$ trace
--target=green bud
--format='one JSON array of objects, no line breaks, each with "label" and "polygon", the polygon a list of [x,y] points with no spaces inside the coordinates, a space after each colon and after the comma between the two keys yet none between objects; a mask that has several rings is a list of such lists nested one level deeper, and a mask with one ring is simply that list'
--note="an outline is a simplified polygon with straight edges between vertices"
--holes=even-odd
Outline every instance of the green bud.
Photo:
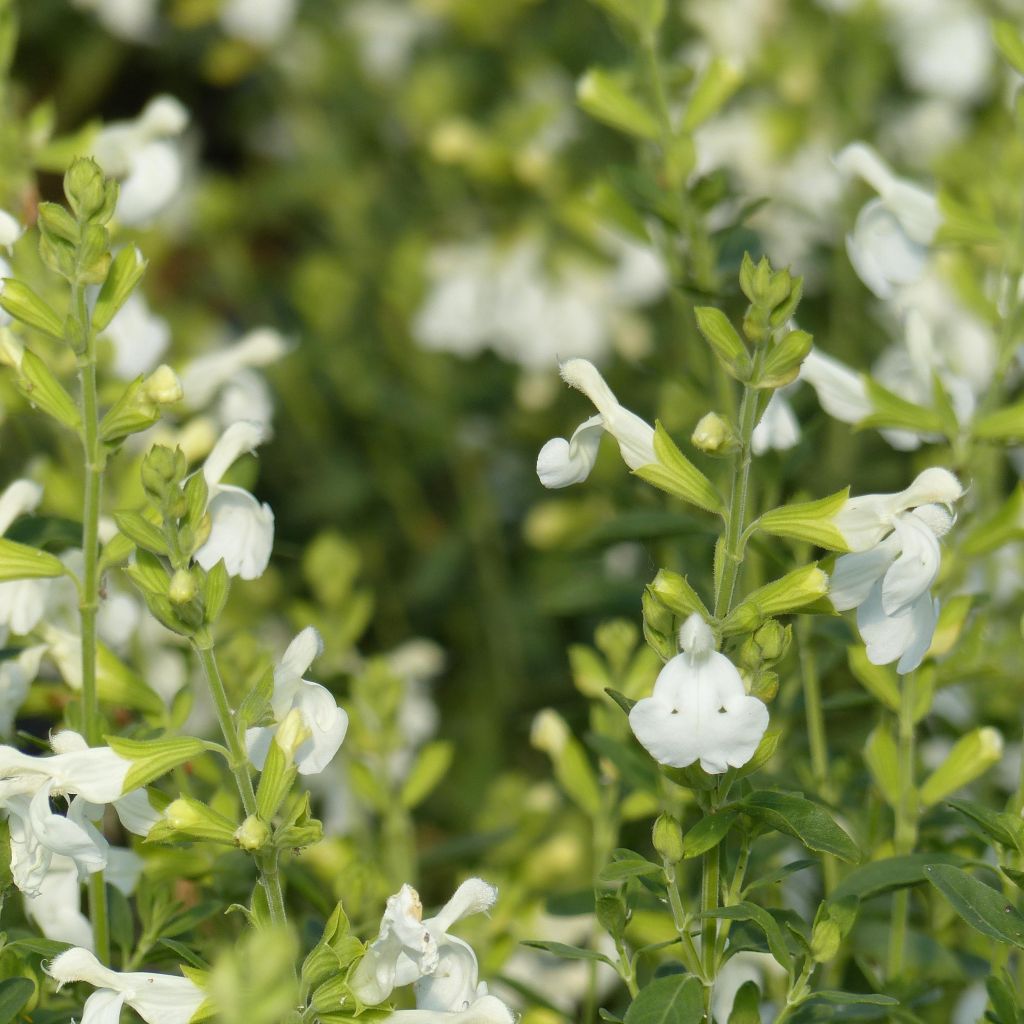
[{"label": "green bud", "polygon": [[788,649],[791,639],[792,629],[788,626],[782,626],[776,619],[769,619],[758,628],[752,639],[757,646],[764,661],[776,661],[783,657]]},{"label": "green bud", "polygon": [[698,422],[691,436],[691,443],[699,450],[711,455],[724,456],[731,454],[737,450],[739,446],[737,435],[729,421],[715,412],[709,412]]},{"label": "green bud", "polygon": [[595,912],[599,925],[614,939],[620,939],[625,929],[628,919],[627,911],[620,893],[602,893],[597,896],[595,902]]},{"label": "green bud", "polygon": [[233,838],[242,849],[251,852],[257,851],[265,846],[270,836],[270,830],[267,824],[257,815],[249,815],[235,833]]},{"label": "green bud", "polygon": [[756,697],[766,703],[771,702],[777,696],[779,685],[777,672],[760,668],[751,678],[749,688],[750,695]]},{"label": "green bud", "polygon": [[652,832],[652,842],[655,849],[662,858],[670,863],[675,864],[683,859],[683,838],[680,823],[672,816],[663,812],[655,821]]},{"label": "green bud", "polygon": [[142,382],[142,390],[149,401],[157,405],[169,405],[181,400],[183,396],[183,392],[179,379],[173,370],[165,364],[161,364]]},{"label": "green bud", "polygon": [[64,189],[70,207],[80,222],[92,222],[105,223],[113,214],[117,196],[117,186],[115,182],[106,180],[101,169],[93,158],[77,158],[65,174]]},{"label": "green bud", "polygon": [[45,236],[68,243],[73,246],[77,244],[80,236],[79,224],[64,207],[58,204],[50,202],[39,203],[38,212],[38,223],[40,230]]},{"label": "green bud", "polygon": [[821,963],[832,960],[837,954],[842,937],[841,929],[837,923],[830,918],[825,918],[816,922],[813,928],[811,939],[811,956],[816,962]]},{"label": "green bud", "polygon": [[162,445],[156,445],[148,452],[143,461],[141,470],[142,484],[147,493],[157,502],[162,502],[169,490],[177,489],[187,470],[187,464],[184,454],[180,448],[174,450]]},{"label": "green bud", "polygon": [[162,818],[152,828],[147,836],[147,842],[164,841],[176,839],[205,840],[234,846],[236,826],[230,819],[197,800],[189,797],[179,797],[166,807]]}]

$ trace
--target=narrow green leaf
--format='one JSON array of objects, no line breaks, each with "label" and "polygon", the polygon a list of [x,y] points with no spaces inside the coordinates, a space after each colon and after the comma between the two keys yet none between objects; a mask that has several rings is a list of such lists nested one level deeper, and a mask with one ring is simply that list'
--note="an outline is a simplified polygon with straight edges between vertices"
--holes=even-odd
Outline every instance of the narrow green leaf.
[{"label": "narrow green leaf", "polygon": [[752,903],[746,901],[735,905],[707,912],[701,916],[722,919],[749,921],[757,925],[765,935],[772,955],[780,965],[789,970],[792,963],[792,958],[780,925],[768,911]]},{"label": "narrow green leaf", "polygon": [[704,1020],[703,987],[698,979],[691,975],[675,974],[654,979],[640,991],[627,1010],[624,1019],[625,1024],[700,1024]]},{"label": "narrow green leaf", "polygon": [[522,940],[521,945],[552,953],[564,959],[597,961],[613,966],[611,960],[605,955],[596,951],[573,946],[559,942],[536,940]]},{"label": "narrow green leaf", "polygon": [[992,412],[973,421],[971,425],[971,432],[976,439],[995,441],[1019,441],[1024,439],[1024,403],[1018,403]]},{"label": "narrow green leaf", "polygon": [[742,801],[741,808],[751,816],[777,830],[800,840],[807,848],[817,852],[831,854],[847,862],[857,862],[861,855],[856,845],[850,837],[835,821],[825,808],[806,799],[801,794],[766,790],[752,793]]},{"label": "narrow green leaf", "polygon": [[0,1024],[8,1024],[16,1018],[35,993],[35,983],[30,979],[23,977],[15,977],[0,981]]},{"label": "narrow green leaf", "polygon": [[973,928],[991,938],[1024,950],[1024,916],[998,891],[951,865],[932,864],[925,868],[925,875],[947,900],[956,912]]},{"label": "narrow green leaf", "polygon": [[738,816],[738,811],[731,808],[725,808],[703,818],[686,833],[683,839],[683,858],[690,858],[698,856],[718,845],[726,836]]},{"label": "narrow green leaf", "polygon": [[425,745],[419,752],[412,768],[403,785],[399,799],[404,808],[413,809],[425,800],[442,780],[450,767],[454,754],[453,744],[448,741],[435,741]]},{"label": "narrow green leaf", "polygon": [[14,279],[5,278],[0,293],[0,305],[6,312],[19,321],[37,329],[60,341],[64,341],[64,324],[62,319],[45,301],[26,285]]},{"label": "narrow green leaf", "polygon": [[127,299],[144,273],[147,263],[138,248],[133,245],[128,245],[121,249],[112,262],[93,309],[92,320],[94,329],[100,333],[106,328]]},{"label": "narrow green leaf", "polygon": [[590,68],[577,83],[577,100],[581,108],[592,117],[628,135],[646,139],[657,139],[661,132],[658,117],[628,89],[623,76],[598,68]]}]

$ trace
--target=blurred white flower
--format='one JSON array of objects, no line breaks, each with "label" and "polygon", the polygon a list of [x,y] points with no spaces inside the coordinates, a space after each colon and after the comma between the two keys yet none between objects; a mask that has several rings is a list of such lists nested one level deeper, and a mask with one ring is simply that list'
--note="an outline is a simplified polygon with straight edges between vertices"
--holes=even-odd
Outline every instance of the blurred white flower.
[{"label": "blurred white flower", "polygon": [[543,446],[537,458],[537,473],[542,484],[549,488],[559,488],[585,481],[595,464],[602,434],[606,431],[617,440],[623,459],[629,468],[634,470],[658,461],[654,449],[654,429],[638,416],[621,405],[595,366],[585,359],[571,359],[560,365],[561,376],[569,385],[583,392],[598,409],[598,414],[583,422],[568,440],[554,437]]},{"label": "blurred white flower", "polygon": [[[0,640],[5,639],[8,630],[20,635],[28,634],[38,625],[45,611],[47,598],[53,583],[52,579],[25,579],[0,582]],[[42,488],[37,484],[26,479],[13,481],[0,495],[0,536],[4,535],[17,518],[35,510],[42,497]]]},{"label": "blurred white flower", "polygon": [[92,11],[106,30],[118,37],[133,42],[147,41],[151,37],[156,24],[160,0],[72,0],[73,5],[81,9]]},{"label": "blurred white flower", "polygon": [[142,292],[136,290],[128,298],[102,334],[112,343],[114,351],[113,372],[123,380],[131,380],[152,370],[157,364],[170,342],[170,327],[166,320],[151,311]]},{"label": "blurred white flower", "polygon": [[868,495],[850,499],[835,518],[836,525],[854,552],[837,558],[830,586],[830,599],[837,610],[857,609],[857,625],[871,663],[882,665],[898,660],[897,671],[903,675],[916,669],[930,646],[938,615],[938,602],[931,597],[930,588],[938,573],[941,559],[939,540],[951,527],[954,519],[948,507],[963,494],[957,478],[944,469],[934,467],[921,473],[906,490],[893,494]]},{"label": "blurred white flower", "polygon": [[85,1003],[82,1024],[111,1024],[119,1019],[121,1008],[127,1005],[149,1024],[187,1024],[205,999],[205,994],[194,982],[183,977],[139,972],[120,973],[104,967],[87,948],[75,947],[57,956],[45,968],[48,974],[57,981],[59,987],[74,982],[85,982],[97,988]]},{"label": "blurred white flower", "polygon": [[682,768],[699,761],[704,771],[715,775],[746,764],[754,754],[768,726],[769,714],[763,702],[747,694],[738,671],[729,659],[714,650],[714,635],[700,615],[695,613],[687,619],[680,631],[680,642],[683,652],[667,662],[655,680],[653,695],[636,702],[629,714],[630,727],[643,747],[661,764]]},{"label": "blurred white flower", "polygon": [[[294,760],[301,775],[318,774],[326,768],[342,744],[348,727],[348,714],[338,707],[334,697],[325,687],[301,677],[323,650],[321,637],[313,627],[307,627],[294,638],[274,671],[274,682],[271,703],[276,722],[281,723],[289,712],[297,708],[311,735],[297,750]],[[276,726],[250,728],[245,737],[250,760],[261,771],[276,730]]]},{"label": "blurred white flower", "polygon": [[221,8],[219,17],[222,28],[229,35],[259,48],[268,48],[281,42],[291,28],[298,9],[298,0],[225,0]]},{"label": "blurred white flower", "polygon": [[412,4],[385,0],[364,0],[346,6],[343,15],[344,27],[354,35],[358,48],[359,59],[365,74],[372,79],[387,83],[397,81],[406,70],[415,45],[433,26],[434,22]]},{"label": "blurred white flower", "polygon": [[761,455],[770,450],[785,451],[794,447],[799,441],[801,435],[799,423],[786,394],[787,388],[773,393],[766,408],[752,434],[751,447],[755,455]]},{"label": "blurred white flower", "polygon": [[7,737],[12,734],[16,715],[28,694],[29,688],[38,673],[42,657],[47,649],[45,643],[24,648],[13,657],[6,658],[0,662],[0,737]]},{"label": "blurred white flower", "polygon": [[111,123],[103,128],[93,142],[93,155],[105,173],[121,180],[116,215],[126,226],[144,226],[163,211],[179,191],[184,175],[184,158],[176,140],[185,130],[190,115],[178,99],[164,95],[151,100],[136,119]]},{"label": "blurred white flower", "polygon": [[880,299],[892,298],[898,288],[914,283],[923,276],[930,255],[929,249],[942,220],[935,196],[911,182],[896,176],[873,148],[861,141],[845,147],[835,158],[836,165],[845,176],[859,176],[878,193],[878,198],[869,201],[859,212],[852,234],[847,236],[847,249],[850,260],[861,279]]},{"label": "blurred white flower", "polygon": [[193,557],[204,569],[209,570],[222,559],[229,574],[248,580],[260,577],[268,565],[273,545],[274,515],[268,503],[260,504],[252,494],[242,488],[220,482],[233,463],[244,454],[251,452],[266,438],[264,428],[259,424],[246,421],[240,421],[229,426],[207,457],[202,469],[209,491],[207,509],[212,521],[210,535]]},{"label": "blurred white flower", "polygon": [[5,210],[0,209],[0,248],[5,248],[9,254],[11,249],[25,229],[14,216]]},{"label": "blurred white flower", "polygon": [[[417,986],[417,1005],[427,1009],[465,1009],[454,1004],[485,994],[477,984],[477,961],[472,949],[462,940],[447,934],[453,924],[464,917],[489,910],[497,899],[497,888],[478,878],[471,878],[461,884],[448,902],[435,917],[423,921],[421,901],[416,890],[407,884],[388,899],[379,934],[355,969],[351,984],[353,992],[366,1004],[375,1004],[387,999],[394,988],[429,979],[445,962],[445,968],[433,984],[422,990]],[[433,1004],[450,1001],[453,1005],[439,1006]]]}]

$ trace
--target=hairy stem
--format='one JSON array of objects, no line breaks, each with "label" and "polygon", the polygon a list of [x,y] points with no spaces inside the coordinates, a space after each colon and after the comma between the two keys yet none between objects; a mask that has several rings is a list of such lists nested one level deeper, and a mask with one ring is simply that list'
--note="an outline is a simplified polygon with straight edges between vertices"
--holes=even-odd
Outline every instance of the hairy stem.
[{"label": "hairy stem", "polygon": [[[898,760],[899,800],[895,809],[894,850],[897,855],[911,853],[917,840],[917,798],[914,775],[915,733],[913,716],[915,690],[913,674],[902,679],[900,708],[898,715]],[[909,891],[903,888],[894,894],[892,908],[892,923],[888,956],[888,978],[896,977],[903,971],[909,907]]]}]

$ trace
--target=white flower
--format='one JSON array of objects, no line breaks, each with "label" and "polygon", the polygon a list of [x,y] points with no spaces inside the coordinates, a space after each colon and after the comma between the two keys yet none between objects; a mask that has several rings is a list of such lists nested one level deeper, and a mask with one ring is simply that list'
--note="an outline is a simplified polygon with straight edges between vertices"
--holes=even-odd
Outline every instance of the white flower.
[{"label": "white flower", "polygon": [[829,593],[836,610],[857,609],[857,626],[871,662],[880,666],[897,660],[897,671],[904,675],[918,667],[931,643],[938,615],[938,601],[931,599],[930,588],[938,573],[941,559],[939,540],[952,526],[953,518],[947,507],[963,493],[957,479],[945,469],[933,468],[922,473],[907,490],[891,495],[871,495],[849,500],[834,521],[854,551],[837,559]]},{"label": "white flower", "polygon": [[80,8],[94,11],[97,18],[104,28],[116,36],[131,41],[144,41],[150,37],[156,23],[159,0],[72,0],[73,5]]},{"label": "white flower", "polygon": [[268,327],[260,327],[249,332],[233,344],[207,353],[192,360],[181,371],[180,378],[187,402],[193,408],[198,409],[207,407],[223,387],[232,382],[241,371],[248,368],[259,368],[271,365],[288,353],[289,345],[280,332]]},{"label": "white flower", "polygon": [[405,3],[392,3],[387,0],[362,0],[346,7],[343,15],[345,27],[354,35],[358,50],[358,56],[364,72],[371,78],[385,83],[397,81],[408,66],[410,56],[417,42],[433,24],[421,11]]},{"label": "white flower", "polygon": [[391,1024],[514,1024],[516,1017],[508,1006],[494,995],[484,994],[461,1010],[449,1011],[424,1008],[420,1009],[393,1011],[385,1020]]},{"label": "white flower", "polygon": [[183,134],[188,122],[188,112],[177,99],[164,95],[151,100],[136,119],[111,123],[102,129],[93,143],[93,155],[105,173],[121,180],[116,212],[119,219],[128,227],[147,224],[168,205],[178,192],[184,175],[184,161],[179,146],[171,140]]},{"label": "white flower", "polygon": [[260,577],[268,565],[273,543],[274,515],[268,503],[260,504],[252,494],[242,488],[220,483],[221,479],[230,467],[241,455],[252,451],[265,439],[264,427],[249,421],[240,421],[228,427],[206,459],[202,470],[209,489],[207,509],[212,521],[210,536],[195,555],[195,560],[207,571],[222,559],[229,574],[249,580]]},{"label": "white flower", "polygon": [[15,217],[5,210],[0,209],[0,247],[5,248],[9,254],[11,249],[23,232],[24,228]]},{"label": "white flower", "polygon": [[[301,677],[323,650],[322,640],[314,627],[307,627],[294,638],[274,671],[274,686],[271,703],[275,719],[280,724],[292,709],[298,709],[306,726],[313,733],[298,749],[294,758],[300,775],[319,774],[330,763],[343,741],[348,727],[348,714],[338,706],[332,694],[324,687]],[[262,768],[277,728],[272,726],[249,729],[245,737],[250,759],[258,770]]]},{"label": "white flower", "polygon": [[630,725],[638,740],[659,763],[681,768],[698,761],[707,773],[718,774],[747,763],[755,752],[768,726],[769,714],[763,702],[747,694],[738,671],[728,658],[714,650],[714,637],[709,627],[696,612],[687,619],[680,631],[680,644],[684,652],[669,660],[658,675],[652,695],[637,702],[629,713]]},{"label": "white flower", "polygon": [[0,661],[0,736],[8,736],[12,733],[17,713],[28,694],[29,688],[38,673],[42,656],[46,651],[46,644],[40,644],[22,649],[17,656]]},{"label": "white flower", "polygon": [[225,33],[259,48],[267,48],[281,41],[291,26],[297,10],[297,0],[225,0],[220,12],[220,21]]},{"label": "white flower", "polygon": [[90,922],[81,910],[81,886],[78,868],[74,861],[61,855],[54,855],[47,871],[34,895],[25,894],[24,905],[26,914],[46,938],[92,949],[93,939]]},{"label": "white flower", "polygon": [[923,276],[929,257],[929,248],[941,223],[941,217],[935,196],[912,183],[896,176],[872,148],[863,143],[853,143],[837,155],[836,164],[843,174],[860,176],[878,192],[878,198],[870,201],[861,209],[852,234],[847,237],[848,256],[862,280],[880,299],[892,298],[898,288],[914,283]]},{"label": "white flower", "polygon": [[187,1024],[203,1002],[206,995],[195,983],[183,977],[139,972],[119,973],[104,967],[88,949],[75,947],[57,956],[46,968],[47,973],[57,981],[59,987],[72,982],[84,981],[97,989],[86,1002],[81,1024],[117,1024],[122,1006],[129,1005],[147,1024]]},{"label": "white flower", "polygon": [[799,441],[801,435],[799,423],[787,398],[783,391],[776,391],[772,395],[764,412],[753,432],[751,440],[751,448],[755,455],[761,455],[770,449],[784,451],[793,448]]},{"label": "white flower", "polygon": [[[5,634],[7,628],[19,635],[27,634],[33,630],[44,614],[47,597],[52,583],[51,579],[27,579],[0,582],[0,630]],[[14,521],[37,507],[42,497],[42,488],[32,481],[21,479],[13,482],[0,495],[0,535],[5,534]]]},{"label": "white flower", "polygon": [[486,986],[477,984],[477,961],[472,949],[463,941],[448,934],[448,929],[461,918],[491,909],[497,897],[497,888],[476,877],[461,884],[436,917],[422,921],[422,906],[418,893],[408,884],[388,899],[379,934],[358,965],[352,977],[352,991],[366,1004],[380,1003],[389,997],[393,989],[429,978],[444,963],[444,968],[435,985],[417,986],[417,1005],[426,1009],[463,1010],[478,996],[486,995]]},{"label": "white flower", "polygon": [[629,468],[634,470],[657,461],[654,449],[654,429],[637,415],[621,406],[596,367],[585,359],[571,359],[561,364],[560,371],[565,382],[587,395],[598,410],[598,414],[585,421],[574,432],[570,439],[554,438],[547,442],[538,455],[537,472],[542,484],[550,488],[559,488],[586,480],[596,461],[602,433],[606,431],[617,440],[623,458]]},{"label": "white flower", "polygon": [[103,332],[105,337],[111,342],[114,350],[113,372],[121,379],[130,380],[153,369],[170,342],[170,327],[165,319],[151,312],[144,296],[139,290],[131,294]]}]

